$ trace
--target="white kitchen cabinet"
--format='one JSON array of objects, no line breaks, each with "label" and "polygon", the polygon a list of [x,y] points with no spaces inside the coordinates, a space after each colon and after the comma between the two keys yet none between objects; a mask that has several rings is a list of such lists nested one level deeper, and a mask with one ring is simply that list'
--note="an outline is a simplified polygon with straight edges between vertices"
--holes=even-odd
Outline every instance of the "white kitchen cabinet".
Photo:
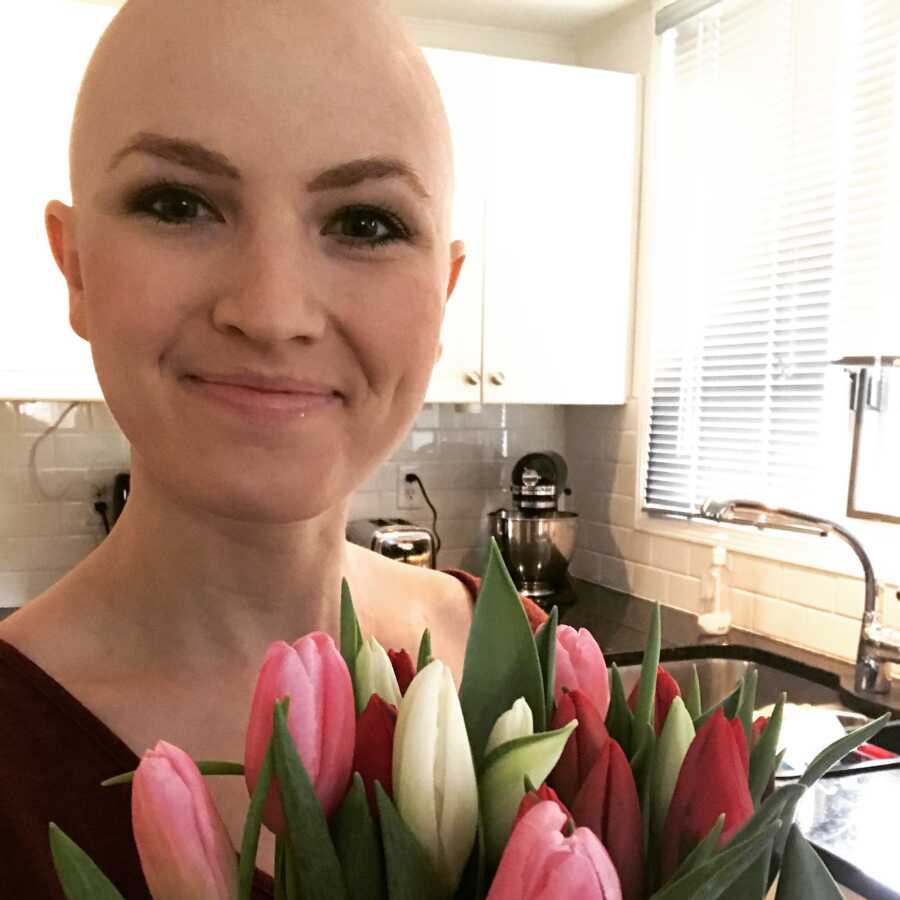
[{"label": "white kitchen cabinet", "polygon": [[465,289],[451,298],[443,335],[444,351],[429,388],[428,400],[550,404],[623,404],[627,392],[636,199],[638,82],[636,76],[578,67],[442,51],[428,53],[445,100],[457,150],[456,187],[459,202],[452,237],[465,239],[469,254],[464,265]]},{"label": "white kitchen cabinet", "polygon": [[4,139],[0,148],[0,167],[5,174],[4,209],[0,222],[0,244],[3,248],[3,285],[0,303],[0,399],[64,399],[94,400],[102,398],[91,361],[90,346],[70,329],[68,314],[68,296],[65,281],[53,259],[44,228],[44,208],[51,198],[72,202],[68,181],[68,138],[79,82],[95,44],[115,11],[114,7],[63,0],[30,0],[17,4],[4,34],[0,56],[0,82],[3,86]]}]

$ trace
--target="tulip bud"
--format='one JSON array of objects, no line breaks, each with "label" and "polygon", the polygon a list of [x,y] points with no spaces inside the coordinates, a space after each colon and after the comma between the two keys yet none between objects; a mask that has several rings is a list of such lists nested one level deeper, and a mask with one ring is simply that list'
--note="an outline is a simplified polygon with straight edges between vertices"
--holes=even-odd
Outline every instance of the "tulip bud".
[{"label": "tulip bud", "polygon": [[749,788],[746,738],[740,719],[727,720],[720,706],[698,731],[686,754],[674,789],[664,827],[660,858],[663,884],[673,874],[683,859],[709,832],[721,814],[725,813],[725,825],[717,844],[718,849],[725,845],[753,814],[754,808]]},{"label": "tulip bud", "polygon": [[357,656],[355,668],[356,684],[356,703],[359,713],[365,708],[372,694],[377,694],[387,703],[399,707],[401,694],[392,664],[385,650],[373,636],[366,638]]},{"label": "tulip bud", "polygon": [[545,783],[535,790],[528,791],[522,799],[513,824],[513,830],[524,815],[537,804],[546,801],[553,802],[563,811],[567,818],[567,823],[562,832],[568,837],[575,829],[574,820],[569,810],[550,786]]},{"label": "tulip bud", "polygon": [[401,816],[429,856],[437,872],[451,893],[455,890],[475,840],[478,816],[478,792],[474,764],[461,708],[451,672],[441,660],[434,660],[415,675],[400,704],[395,734],[392,772],[395,804]]},{"label": "tulip bud", "polygon": [[577,720],[572,720],[559,730],[537,734],[505,752],[498,753],[482,772],[479,781],[487,858],[490,865],[496,864],[509,837],[518,808],[525,793],[525,777],[533,784],[542,784],[556,764],[570,735],[578,725]]},{"label": "tulip bud", "polygon": [[610,701],[609,679],[606,664],[600,647],[587,629],[583,628],[577,630],[569,626],[561,625],[557,627],[556,640],[556,661],[555,700],[558,705],[561,700],[563,688],[580,690],[591,700],[601,717],[605,719]]},{"label": "tulip bud", "polygon": [[[343,799],[350,779],[355,737],[355,703],[349,671],[331,637],[323,632],[313,632],[299,639],[292,646],[277,640],[267,650],[256,685],[245,744],[245,774],[248,790],[252,793],[271,739],[275,701],[286,696],[290,698],[287,726],[326,817],[330,817]],[[284,834],[286,828],[277,780],[273,777],[263,816],[266,826],[276,834]]]},{"label": "tulip bud", "polygon": [[378,780],[389,797],[393,797],[392,774],[392,758],[397,712],[393,706],[384,702],[378,694],[372,694],[365,709],[357,721],[355,746],[352,766],[352,770],[359,773],[363,780],[369,805],[374,819],[378,820],[378,809],[374,791],[374,784]]},{"label": "tulip bud", "polygon": [[578,721],[578,727],[569,738],[557,763],[549,777],[549,782],[565,804],[571,805],[578,790],[592,767],[603,746],[609,739],[609,734],[599,713],[585,694],[578,689],[564,692],[552,718],[552,728],[556,730],[574,719]]},{"label": "tulip bud", "polygon": [[547,898],[590,898],[594,900],[622,900],[619,877],[608,853],[594,834],[586,828],[577,828],[570,837],[564,837],[561,830],[566,825],[566,815],[554,802],[543,802],[536,805],[517,823],[502,858],[486,900],[543,900]]},{"label": "tulip bud", "polygon": [[695,731],[692,720],[680,695],[672,701],[657,747],[652,776],[651,796],[652,800],[652,826],[657,839],[661,841],[663,829],[671,800],[684,758],[695,735]]},{"label": "tulip bud", "polygon": [[763,715],[759,715],[753,720],[751,732],[751,743],[754,748],[769,721],[769,717]]},{"label": "tulip bud", "polygon": [[[657,669],[654,709],[654,726],[657,737],[661,735],[669,709],[674,698],[680,695],[680,688],[672,676],[660,665]],[[639,689],[639,681],[633,688],[628,698],[628,705],[632,712],[636,711]]]},{"label": "tulip bud", "polygon": [[594,765],[577,794],[571,808],[576,825],[589,828],[605,846],[620,876],[623,900],[645,900],[643,830],[639,797],[631,767],[618,742],[610,738],[604,745]]},{"label": "tulip bud", "polygon": [[153,749],[145,752],[135,773],[132,788],[132,820],[134,835],[145,879],[153,898],[190,898],[194,900],[238,900],[238,878],[237,855],[203,778],[193,760],[182,749],[160,740]]},{"label": "tulip bud", "polygon": [[405,694],[408,687],[416,673],[414,664],[410,655],[405,649],[399,650],[389,649],[388,656],[393,668],[401,695]]},{"label": "tulip bud", "polygon": [[530,707],[522,696],[516,700],[511,708],[499,716],[488,737],[485,749],[485,756],[489,755],[491,751],[502,744],[517,738],[533,734],[533,716]]}]

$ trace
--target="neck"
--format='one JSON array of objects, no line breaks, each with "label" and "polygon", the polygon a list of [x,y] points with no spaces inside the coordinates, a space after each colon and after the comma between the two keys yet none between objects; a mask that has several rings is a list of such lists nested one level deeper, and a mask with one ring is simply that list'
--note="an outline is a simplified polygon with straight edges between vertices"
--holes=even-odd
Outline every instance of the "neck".
[{"label": "neck", "polygon": [[257,670],[269,643],[280,639],[290,643],[309,631],[324,631],[338,640],[341,580],[346,577],[351,584],[358,583],[358,556],[345,540],[346,502],[306,521],[273,524],[225,519],[168,501],[166,497],[140,486],[131,492],[121,516],[104,542],[87,560],[93,595],[85,604],[103,604],[102,614],[94,605],[91,610],[136,662],[144,660],[157,667],[171,664],[181,673],[194,662],[206,672],[220,668]]}]

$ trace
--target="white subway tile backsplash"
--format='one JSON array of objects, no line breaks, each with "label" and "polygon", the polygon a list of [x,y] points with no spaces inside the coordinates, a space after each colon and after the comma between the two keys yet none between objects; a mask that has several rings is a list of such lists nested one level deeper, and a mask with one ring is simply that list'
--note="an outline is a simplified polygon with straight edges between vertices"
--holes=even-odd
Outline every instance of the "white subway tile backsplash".
[{"label": "white subway tile backsplash", "polygon": [[700,580],[692,577],[673,573],[668,573],[668,590],[667,594],[669,605],[694,613],[698,613],[700,605]]},{"label": "white subway tile backsplash", "polygon": [[689,574],[691,569],[690,564],[690,547],[685,542],[673,540],[663,537],[653,536],[651,544],[651,561],[655,566],[676,573]]},{"label": "white subway tile backsplash", "polygon": [[[54,583],[102,540],[106,530],[92,503],[99,498],[108,499],[114,475],[130,468],[130,446],[105,404],[46,402],[0,401],[0,606],[19,606]],[[419,413],[410,432],[352,496],[348,518],[401,517],[430,527],[433,516],[425,504],[418,510],[397,509],[398,475],[401,466],[414,464],[438,510],[438,531],[444,543],[438,565],[468,567],[481,574],[488,537],[487,512],[512,503],[508,490],[512,468],[518,457],[531,450],[556,449],[565,456],[565,413],[562,407],[484,405],[479,408],[427,403]],[[29,467],[30,447],[65,413],[58,427],[38,443],[35,472]]]},{"label": "white subway tile backsplash", "polygon": [[827,612],[833,612],[835,608],[836,585],[834,575],[813,570],[785,565],[782,570],[780,596],[785,599],[804,606],[811,606]]},{"label": "white subway tile backsplash", "polygon": [[634,566],[634,572],[633,593],[645,599],[666,604],[668,600],[668,580],[667,573],[657,568],[638,564]]}]

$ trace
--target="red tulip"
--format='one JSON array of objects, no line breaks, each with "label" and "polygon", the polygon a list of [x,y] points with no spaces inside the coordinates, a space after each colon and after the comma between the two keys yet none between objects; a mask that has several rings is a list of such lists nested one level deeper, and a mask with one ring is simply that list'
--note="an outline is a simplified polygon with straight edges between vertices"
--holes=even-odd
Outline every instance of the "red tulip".
[{"label": "red tulip", "polygon": [[356,723],[356,735],[352,769],[362,776],[370,808],[374,818],[378,819],[378,812],[374,789],[375,780],[379,782],[388,795],[393,798],[392,771],[393,744],[397,715],[397,709],[392,705],[387,703],[377,694],[373,694]]},{"label": "red tulip", "polygon": [[661,872],[663,883],[671,876],[685,857],[710,831],[720,814],[725,813],[725,825],[716,847],[723,847],[752,815],[754,810],[748,783],[748,756],[746,738],[740,719],[727,720],[721,707],[701,727],[687,751],[677,780],[664,827],[661,852]]},{"label": "red tulip", "polygon": [[[675,697],[680,695],[679,686],[672,676],[660,665],[657,670],[654,711],[654,725],[657,738],[661,734],[669,708]],[[636,709],[640,684],[637,682],[628,697],[628,705],[633,713]]]},{"label": "red tulip", "polygon": [[571,805],[579,788],[590,771],[602,748],[609,739],[608,732],[600,714],[586,695],[577,689],[570,691],[564,691],[553,715],[551,729],[555,730],[577,719],[578,725],[568,740],[558,761],[548,779],[549,784],[553,787],[565,804]]},{"label": "red tulip", "polygon": [[753,748],[756,745],[769,721],[769,717],[760,715],[753,719],[751,735],[751,741]]},{"label": "red tulip", "polygon": [[587,828],[577,828],[571,836],[565,837],[560,830],[566,825],[566,815],[554,802],[544,801],[531,808],[515,826],[502,857],[487,900],[555,900],[559,898],[589,898],[593,900],[621,900],[622,896],[618,875],[609,855],[597,837]]},{"label": "red tulip", "polygon": [[135,773],[132,788],[132,824],[142,869],[152,896],[161,900],[238,900],[238,878],[237,855],[203,778],[193,760],[182,749],[160,740],[153,749],[145,752]]},{"label": "red tulip", "polygon": [[577,629],[561,624],[557,630],[555,693],[555,700],[558,705],[561,701],[563,688],[580,690],[591,700],[601,717],[605,719],[610,701],[608,672],[602,652],[596,641],[586,628]]},{"label": "red tulip", "polygon": [[416,674],[415,666],[408,652],[405,649],[399,650],[388,650],[388,655],[396,677],[401,694],[405,694],[407,688]]},{"label": "red tulip", "polygon": [[[245,746],[245,777],[250,793],[255,786],[272,733],[274,702],[286,696],[290,698],[287,719],[288,728],[326,817],[330,817],[345,796],[351,773],[355,738],[355,700],[349,670],[330,636],[321,632],[313,632],[299,639],[291,646],[282,641],[275,642],[268,648],[260,671],[252,704]],[[286,829],[277,781],[274,777],[264,809],[263,821],[275,834],[283,834]]]},{"label": "red tulip", "polygon": [[567,817],[567,824],[563,831],[568,837],[574,829],[574,820],[569,810],[550,786],[545,783],[536,790],[527,792],[522,799],[514,823],[513,828],[522,817],[536,805],[542,802],[549,801],[555,803]]},{"label": "red tulip", "polygon": [[613,739],[609,738],[574,800],[572,813],[577,825],[589,828],[605,846],[620,876],[623,900],[644,900],[643,830],[638,792],[631,768],[621,746]]}]

